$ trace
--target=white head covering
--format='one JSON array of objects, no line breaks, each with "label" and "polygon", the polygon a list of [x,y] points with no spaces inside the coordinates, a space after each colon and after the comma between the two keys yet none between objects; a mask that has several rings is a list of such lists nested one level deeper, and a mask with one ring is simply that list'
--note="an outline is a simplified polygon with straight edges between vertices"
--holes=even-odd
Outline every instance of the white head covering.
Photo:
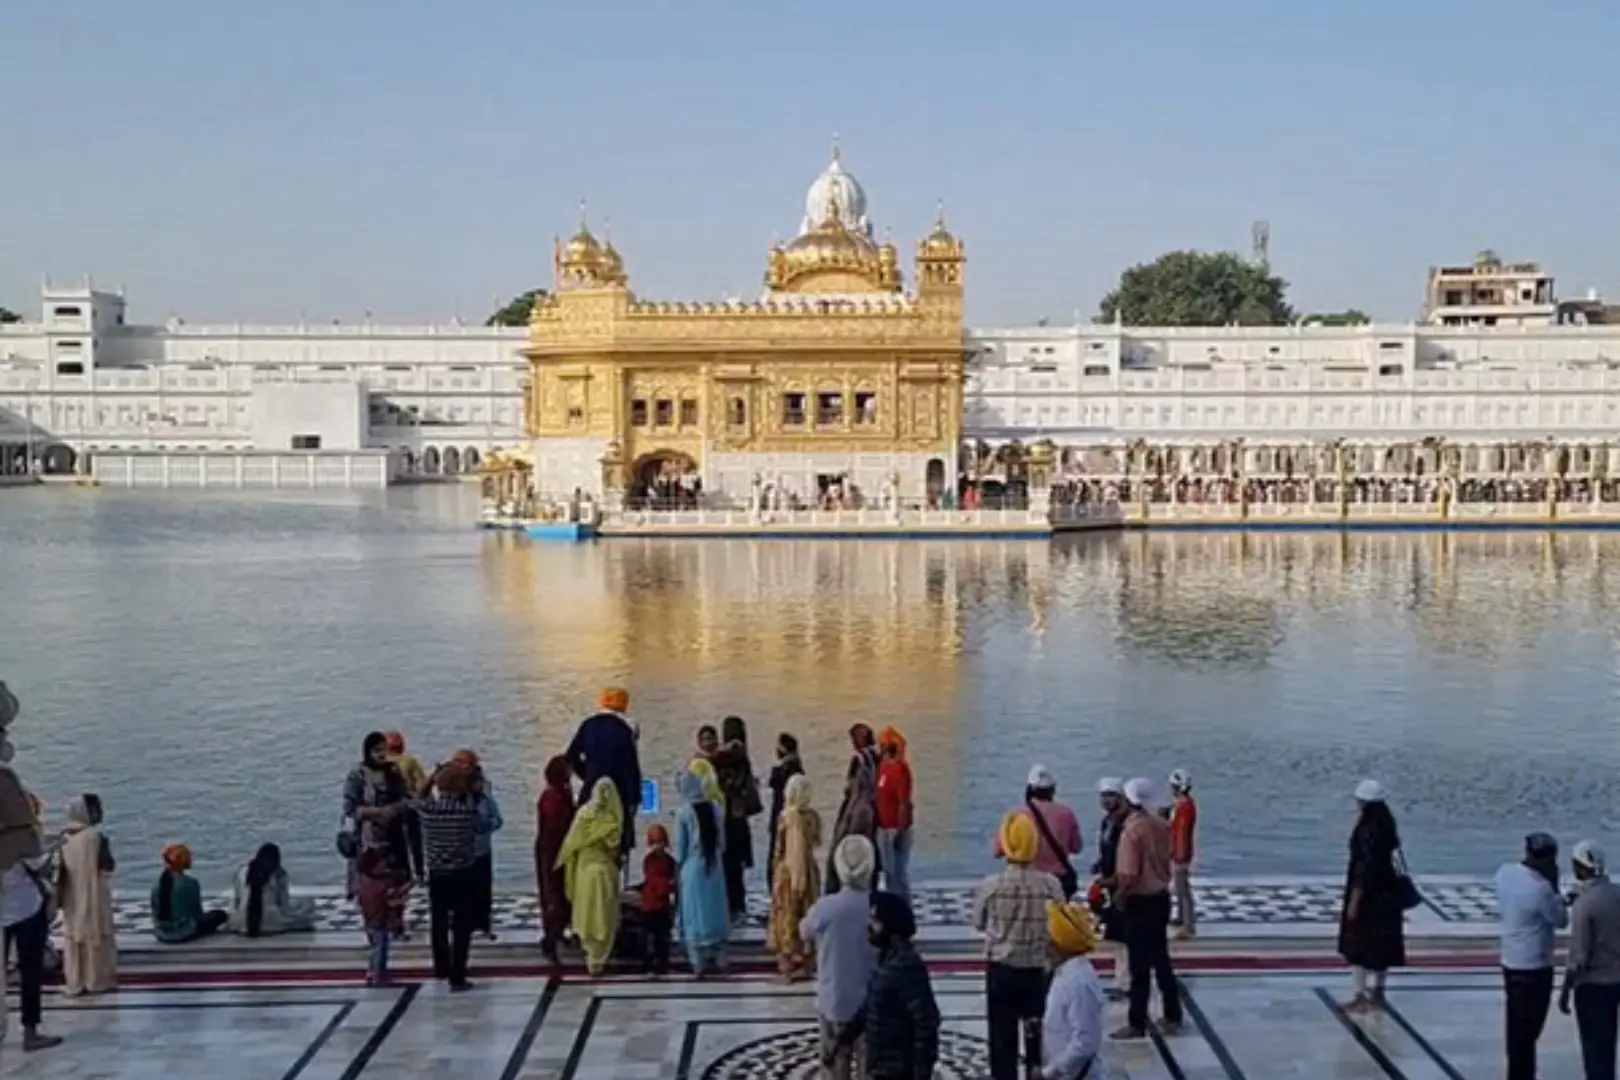
[{"label": "white head covering", "polygon": [[1124,792],[1124,783],[1122,779],[1114,777],[1105,777],[1098,782],[1097,790],[1100,795],[1111,794],[1121,796]]},{"label": "white head covering", "polygon": [[1044,765],[1036,764],[1030,770],[1027,780],[1027,786],[1038,789],[1054,788],[1057,784],[1052,774]]},{"label": "white head covering", "polygon": [[1386,794],[1384,789],[1378,781],[1371,779],[1365,779],[1358,783],[1354,791],[1355,800],[1365,803],[1385,802]]},{"label": "white head covering", "polygon": [[4,681],[0,681],[0,730],[8,728],[20,712],[20,704],[17,698],[7,687]]},{"label": "white head covering", "polygon": [[859,834],[852,834],[843,838],[834,850],[834,866],[843,885],[855,889],[869,889],[875,866],[875,851],[870,840]]},{"label": "white head covering", "polygon": [[1572,852],[1572,861],[1585,867],[1597,874],[1602,874],[1606,872],[1606,863],[1605,856],[1601,848],[1591,840],[1582,840],[1576,844]]},{"label": "white head covering", "polygon": [[1168,780],[1170,787],[1174,790],[1185,791],[1189,789],[1191,784],[1191,775],[1186,769],[1175,769],[1170,774]]},{"label": "white head covering", "polygon": [[1154,804],[1154,790],[1152,782],[1145,778],[1138,777],[1127,780],[1123,787],[1123,796],[1132,807],[1151,808]]}]

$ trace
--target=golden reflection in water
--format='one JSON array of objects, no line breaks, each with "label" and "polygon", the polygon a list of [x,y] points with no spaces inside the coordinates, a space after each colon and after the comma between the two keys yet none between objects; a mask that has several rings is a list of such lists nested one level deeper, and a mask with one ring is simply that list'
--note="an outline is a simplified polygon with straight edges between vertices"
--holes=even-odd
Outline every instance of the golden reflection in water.
[{"label": "golden reflection in water", "polygon": [[484,548],[483,569],[490,605],[503,616],[517,663],[527,666],[535,687],[568,685],[567,702],[537,701],[531,760],[556,750],[602,684],[621,683],[633,692],[632,712],[642,727],[644,769],[666,778],[689,755],[696,726],[734,712],[748,719],[757,773],[767,772],[777,731],[792,731],[799,739],[820,807],[829,813],[837,806],[851,723],[896,724],[908,737],[917,785],[919,840],[925,845],[956,828],[961,755],[962,675],[964,600],[1025,596],[1032,632],[1044,616],[1044,577],[1051,551],[1045,544],[994,542],[729,541],[621,540],[589,546],[549,546],[493,535]]}]

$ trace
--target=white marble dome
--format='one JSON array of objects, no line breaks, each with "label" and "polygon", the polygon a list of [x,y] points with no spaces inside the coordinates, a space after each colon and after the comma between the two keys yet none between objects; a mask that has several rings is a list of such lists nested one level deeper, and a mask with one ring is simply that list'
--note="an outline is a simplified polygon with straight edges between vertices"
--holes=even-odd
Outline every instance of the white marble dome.
[{"label": "white marble dome", "polygon": [[871,238],[871,227],[867,217],[866,195],[858,180],[843,168],[838,147],[834,145],[830,164],[813,183],[806,196],[806,215],[801,225],[801,235],[831,220],[834,216],[850,230]]}]

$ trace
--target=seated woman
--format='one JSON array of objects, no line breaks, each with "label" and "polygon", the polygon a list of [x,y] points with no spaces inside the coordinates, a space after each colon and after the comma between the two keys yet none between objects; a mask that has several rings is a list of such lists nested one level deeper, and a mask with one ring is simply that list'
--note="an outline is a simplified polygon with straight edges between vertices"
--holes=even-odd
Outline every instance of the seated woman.
[{"label": "seated woman", "polygon": [[200,885],[186,873],[193,863],[189,847],[182,844],[171,844],[161,853],[165,869],[151,893],[151,919],[154,936],[163,943],[182,943],[215,934],[228,920],[227,912],[218,910],[205,911],[202,906]]},{"label": "seated woman", "polygon": [[316,915],[314,900],[307,898],[293,899],[290,894],[290,881],[281,864],[281,854],[278,845],[266,843],[237,874],[232,907],[227,924],[231,932],[251,937],[309,931],[314,928]]}]

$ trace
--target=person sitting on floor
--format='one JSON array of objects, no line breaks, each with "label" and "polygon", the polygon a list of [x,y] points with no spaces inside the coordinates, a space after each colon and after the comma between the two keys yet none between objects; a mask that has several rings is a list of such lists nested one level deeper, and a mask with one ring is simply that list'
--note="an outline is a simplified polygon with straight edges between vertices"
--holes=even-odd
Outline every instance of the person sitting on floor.
[{"label": "person sitting on floor", "polygon": [[162,851],[164,869],[151,893],[151,918],[153,933],[158,941],[171,944],[187,942],[216,933],[230,918],[224,910],[203,910],[199,883],[185,872],[193,866],[191,852],[185,844],[171,844]]},{"label": "person sitting on floor", "polygon": [[252,937],[309,931],[314,928],[316,916],[314,900],[308,898],[294,899],[290,894],[290,879],[282,866],[279,846],[268,842],[237,874],[227,928],[230,932]]}]

